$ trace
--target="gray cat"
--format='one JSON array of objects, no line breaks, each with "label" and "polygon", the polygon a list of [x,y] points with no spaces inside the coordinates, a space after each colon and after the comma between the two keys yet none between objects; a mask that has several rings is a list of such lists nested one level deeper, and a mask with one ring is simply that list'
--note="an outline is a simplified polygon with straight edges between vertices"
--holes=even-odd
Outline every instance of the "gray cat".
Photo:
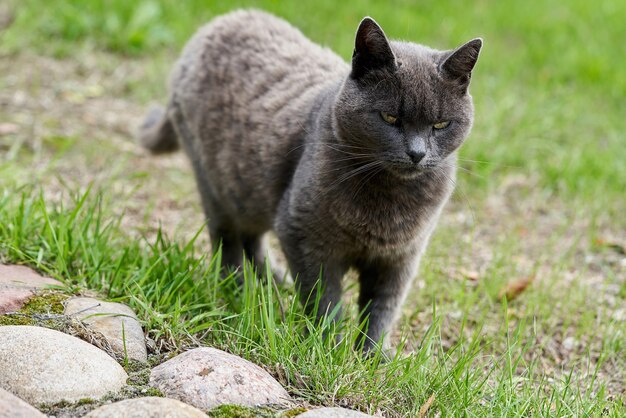
[{"label": "gray cat", "polygon": [[[307,311],[313,311],[315,298],[319,299],[318,317],[334,309],[342,297],[342,277],[352,267],[360,274],[359,305],[364,319],[369,318],[366,336],[360,343],[368,353],[390,330],[418,268],[419,261],[443,207],[453,190],[457,150],[471,129],[474,108],[467,87],[482,44],[477,38],[452,51],[438,51],[413,43],[389,41],[375,21],[367,17],[359,24],[351,66],[328,49],[314,44],[285,21],[260,11],[238,11],[219,17],[200,29],[187,44],[171,76],[168,109],[150,111],[140,131],[142,144],[154,153],[173,151],[181,144],[191,160],[214,247],[222,246],[224,265],[241,266],[244,255],[259,262],[265,259],[264,234],[274,228]],[[321,277],[321,295],[315,294]]]}]

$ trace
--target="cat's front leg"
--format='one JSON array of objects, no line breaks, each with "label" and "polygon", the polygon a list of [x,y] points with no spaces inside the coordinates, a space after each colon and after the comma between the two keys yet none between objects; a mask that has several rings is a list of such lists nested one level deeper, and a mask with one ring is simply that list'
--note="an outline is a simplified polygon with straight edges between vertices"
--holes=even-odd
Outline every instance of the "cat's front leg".
[{"label": "cat's front leg", "polygon": [[368,353],[381,343],[383,349],[389,346],[389,343],[383,340],[390,332],[406,296],[413,278],[417,272],[418,259],[404,262],[396,260],[392,261],[386,260],[374,260],[359,264],[358,269],[360,273],[360,283],[359,306],[361,314],[361,321],[366,323],[365,333],[359,343],[363,348],[364,353]]},{"label": "cat's front leg", "polygon": [[[296,248],[292,247],[285,250],[291,271],[300,299],[304,306],[307,315],[315,316],[318,321],[325,317],[335,321],[341,317],[341,310],[340,305],[342,293],[341,281],[347,270],[347,266],[342,263],[327,258],[317,257],[309,251],[303,250],[303,243],[299,243]],[[332,317],[328,316],[333,313]]]},{"label": "cat's front leg", "polygon": [[284,254],[288,262],[290,272],[299,294],[300,299],[308,316],[315,316],[318,321],[337,309],[334,321],[340,317],[339,305],[341,301],[342,291],[341,281],[349,267],[345,261],[341,261],[338,257],[333,257],[332,244],[325,241],[326,234],[320,234],[316,227],[315,210],[307,207],[290,207],[294,202],[311,201],[301,196],[292,200],[289,194],[282,199],[275,222],[274,228]]}]

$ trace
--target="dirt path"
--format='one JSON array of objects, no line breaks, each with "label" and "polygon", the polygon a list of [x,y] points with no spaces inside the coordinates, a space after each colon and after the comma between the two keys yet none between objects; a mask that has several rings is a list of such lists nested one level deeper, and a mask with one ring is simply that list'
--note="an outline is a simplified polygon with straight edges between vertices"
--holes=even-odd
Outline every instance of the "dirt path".
[{"label": "dirt path", "polygon": [[127,99],[129,86],[140,81],[144,75],[141,63],[122,60],[105,56],[87,56],[84,61],[62,61],[27,54],[0,60],[0,77],[3,81],[0,93],[0,121],[8,132],[0,137],[0,149],[8,160],[24,162],[22,171],[12,173],[17,184],[34,183],[41,187],[50,199],[58,198],[61,193],[84,188],[91,184],[96,188],[105,186],[119,202],[117,210],[125,213],[124,223],[132,230],[145,233],[161,224],[164,230],[173,237],[189,238],[203,223],[195,194],[195,188],[184,155],[176,154],[160,158],[151,158],[134,141],[135,129],[142,119],[145,106]]}]

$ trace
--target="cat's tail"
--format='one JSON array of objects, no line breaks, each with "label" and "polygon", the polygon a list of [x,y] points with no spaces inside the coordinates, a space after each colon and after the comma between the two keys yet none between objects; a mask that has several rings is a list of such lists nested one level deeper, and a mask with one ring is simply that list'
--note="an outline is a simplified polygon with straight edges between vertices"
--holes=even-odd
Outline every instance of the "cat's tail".
[{"label": "cat's tail", "polygon": [[164,108],[155,106],[150,109],[146,115],[138,133],[140,144],[154,154],[160,154],[172,152],[179,149],[179,145],[176,133],[172,124]]}]

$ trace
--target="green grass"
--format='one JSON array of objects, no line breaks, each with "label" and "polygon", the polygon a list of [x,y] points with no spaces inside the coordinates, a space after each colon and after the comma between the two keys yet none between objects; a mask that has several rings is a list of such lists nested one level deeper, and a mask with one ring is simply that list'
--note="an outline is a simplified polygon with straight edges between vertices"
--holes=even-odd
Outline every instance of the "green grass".
[{"label": "green grass", "polygon": [[[160,352],[169,352],[199,342],[227,350],[262,364],[300,401],[318,405],[336,405],[394,416],[415,416],[433,393],[429,416],[625,416],[626,326],[622,316],[626,302],[626,266],[619,249],[626,236],[626,149],[624,145],[626,81],[624,46],[626,3],[618,0],[592,3],[581,0],[506,2],[492,1],[388,2],[319,0],[315,2],[250,1],[98,0],[8,0],[15,20],[0,36],[0,122],[18,125],[18,133],[0,135],[0,261],[25,263],[62,280],[70,293],[88,287],[134,307]],[[238,291],[232,280],[218,279],[219,259],[206,255],[207,242],[190,171],[167,161],[145,158],[130,145],[130,131],[92,121],[112,108],[118,118],[151,101],[164,101],[167,72],[184,42],[200,24],[218,14],[244,5],[262,8],[283,16],[315,41],[329,46],[348,60],[357,23],[365,14],[374,17],[391,37],[411,40],[440,48],[451,48],[479,35],[486,41],[470,88],[477,104],[474,131],[462,150],[457,192],[435,234],[393,339],[399,349],[396,358],[382,365],[379,358],[364,360],[351,349],[358,332],[353,305],[348,305],[351,315],[337,330],[312,324],[302,313],[292,288],[273,288],[264,275],[245,269],[245,289]],[[529,276],[535,278],[530,288],[508,304],[498,296],[507,282]],[[320,335],[343,331],[345,340],[337,345]],[[118,110],[115,100],[121,99],[128,105]],[[155,219],[164,219],[162,231]]]},{"label": "green grass", "polygon": [[[209,260],[196,254],[193,243],[172,243],[159,234],[155,242],[129,241],[118,221],[107,217],[107,203],[98,195],[74,195],[69,205],[48,205],[38,194],[26,189],[17,200],[5,194],[0,202],[0,216],[4,221],[0,229],[0,248],[5,258],[30,264],[65,281],[70,292],[85,288],[99,289],[110,298],[128,303],[138,311],[150,337],[165,344],[169,351],[189,342],[188,335],[202,336],[203,342],[241,355],[266,366],[300,399],[316,404],[336,403],[371,411],[384,411],[390,415],[414,416],[429,396],[435,394],[434,408],[446,415],[495,416],[539,415],[574,416],[606,414],[619,417],[620,406],[603,398],[603,383],[594,381],[593,372],[581,387],[572,374],[563,376],[561,381],[548,382],[533,359],[529,361],[526,356],[538,348],[533,342],[537,325],[529,320],[513,320],[509,308],[496,304],[493,314],[497,323],[493,331],[484,331],[484,317],[468,334],[462,325],[456,342],[446,347],[442,344],[441,329],[444,318],[433,301],[431,323],[418,338],[401,338],[396,358],[383,364],[379,356],[365,360],[352,348],[359,332],[354,319],[345,321],[336,328],[330,325],[315,326],[303,315],[291,289],[275,289],[264,274],[257,278],[250,269],[245,269],[245,286],[240,292],[232,279],[221,280],[218,273],[219,255]],[[460,297],[452,295],[459,304],[475,304],[482,289]],[[336,345],[334,338],[322,339],[323,332],[344,332],[344,340]],[[411,356],[401,355],[405,344],[415,344]],[[618,355],[608,348],[604,355],[611,358]],[[615,335],[616,340],[605,344],[619,344],[623,336]]]}]

